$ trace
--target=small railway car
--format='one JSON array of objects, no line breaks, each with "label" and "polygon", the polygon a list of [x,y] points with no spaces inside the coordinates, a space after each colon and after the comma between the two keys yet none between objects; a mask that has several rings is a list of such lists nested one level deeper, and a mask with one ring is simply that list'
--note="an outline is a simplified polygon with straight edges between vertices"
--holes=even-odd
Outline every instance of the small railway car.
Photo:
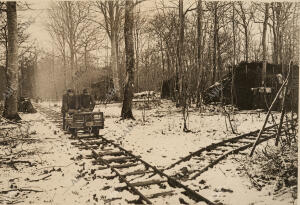
[{"label": "small railway car", "polygon": [[86,133],[93,134],[96,136],[99,134],[99,130],[104,128],[104,117],[103,112],[74,112],[73,114],[69,114],[66,118],[66,127],[68,131],[73,135],[71,136],[77,136],[77,131],[82,131]]}]

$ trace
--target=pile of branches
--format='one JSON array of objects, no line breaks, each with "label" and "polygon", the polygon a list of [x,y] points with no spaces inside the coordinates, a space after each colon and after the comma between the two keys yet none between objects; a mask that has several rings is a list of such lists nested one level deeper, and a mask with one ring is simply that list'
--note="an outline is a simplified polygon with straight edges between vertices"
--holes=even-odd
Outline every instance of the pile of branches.
[{"label": "pile of branches", "polygon": [[298,142],[295,142],[287,146],[281,146],[283,145],[277,147],[268,145],[264,148],[256,151],[256,155],[251,158],[244,159],[241,165],[248,176],[253,186],[259,190],[267,184],[272,185],[274,195],[280,196],[288,192],[292,193],[292,195],[296,200],[297,196],[297,189],[298,157]]},{"label": "pile of branches", "polygon": [[230,73],[224,77],[220,82],[217,82],[213,85],[209,87],[204,91],[202,95],[204,104],[209,104],[215,102],[219,102],[221,101],[227,104],[230,102],[230,97],[227,96],[230,96],[230,89],[232,80],[231,73]]},{"label": "pile of branches", "polygon": [[30,166],[34,166],[32,162],[25,160],[19,160],[24,156],[31,154],[30,151],[23,148],[23,145],[37,141],[38,140],[30,137],[36,132],[30,132],[29,129],[30,128],[29,124],[23,123],[16,123],[8,121],[1,117],[0,126],[0,167],[4,166],[3,165],[12,167],[13,169],[18,170],[18,168],[14,165],[19,164],[26,164]]}]

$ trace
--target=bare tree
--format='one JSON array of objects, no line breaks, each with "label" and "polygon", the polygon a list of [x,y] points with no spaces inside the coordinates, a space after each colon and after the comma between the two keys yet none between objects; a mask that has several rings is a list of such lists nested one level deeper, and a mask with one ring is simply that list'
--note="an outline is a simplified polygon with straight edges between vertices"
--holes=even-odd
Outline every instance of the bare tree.
[{"label": "bare tree", "polygon": [[287,63],[287,60],[285,63],[283,58],[284,52],[283,53],[284,42],[284,37],[288,35],[285,31],[287,27],[287,24],[289,19],[292,15],[291,11],[293,3],[287,2],[288,3],[276,2],[272,2],[271,5],[271,10],[272,12],[270,16],[270,20],[272,21],[272,24],[269,24],[272,29],[273,33],[273,62],[277,64]]},{"label": "bare tree", "polygon": [[202,0],[198,0],[197,7],[197,62],[198,77],[197,88],[197,104],[198,106],[201,105],[200,93],[200,89],[201,85],[202,84],[201,79],[203,79],[202,75],[203,75],[202,69],[201,64],[202,66],[202,54],[203,50],[202,43],[203,34],[202,27],[203,15]]},{"label": "bare tree", "polygon": [[106,32],[109,37],[111,44],[111,65],[113,73],[113,80],[116,97],[120,99],[121,96],[120,81],[118,63],[118,54],[119,46],[118,41],[119,43],[120,37],[121,24],[123,17],[123,6],[121,2],[119,1],[97,1],[95,3],[97,7],[101,12],[104,18],[104,23],[97,22],[105,29]]},{"label": "bare tree", "polygon": [[61,16],[62,14],[59,9],[58,11],[55,7],[48,11],[49,18],[49,22],[47,24],[47,28],[55,44],[56,44],[61,55],[63,60],[64,78],[64,86],[66,90],[67,88],[68,83],[67,76],[67,59],[66,42],[66,38],[65,27],[62,20],[63,17]]},{"label": "bare tree", "polygon": [[[146,18],[141,15],[140,12],[140,8],[138,5],[135,10],[135,14],[134,30],[134,34],[135,52],[135,63],[136,63],[135,67],[136,85],[135,89],[138,93],[139,91],[139,75],[138,70],[139,72],[140,58],[140,53],[143,48],[142,39],[143,41],[142,33],[143,35],[144,26],[146,22]],[[140,1],[136,0],[135,3],[136,4]],[[162,55],[162,59],[164,58],[163,55],[163,53],[161,53]],[[164,73],[164,67],[162,72]],[[163,62],[162,65],[163,67]],[[148,40],[150,40],[149,38]]]},{"label": "bare tree", "polygon": [[18,110],[17,96],[18,88],[18,42],[17,21],[17,17],[16,2],[8,2],[6,3],[7,7],[7,12],[8,46],[8,53],[7,60],[8,64],[7,71],[7,86],[9,90],[7,91],[9,91],[6,95],[5,102],[5,106],[3,116],[8,119],[13,120],[19,120],[20,118],[17,112]]},{"label": "bare tree", "polygon": [[215,2],[211,2],[207,3],[208,9],[210,10],[213,20],[212,27],[213,25],[213,52],[212,61],[213,67],[211,83],[212,85],[217,79],[217,78],[221,72],[221,65],[222,61],[221,56],[221,47],[220,28],[227,24],[225,23],[221,24],[224,19],[225,18],[222,19],[221,17],[225,17],[225,12],[231,7],[228,7],[229,3],[226,3],[214,1]]},{"label": "bare tree", "polygon": [[237,2],[239,9],[236,9],[236,12],[238,16],[241,20],[237,20],[237,24],[241,25],[243,31],[244,37],[244,41],[245,41],[244,45],[244,49],[245,61],[248,62],[249,60],[249,31],[250,23],[253,18],[253,13],[251,5],[249,7],[247,11],[247,8],[246,10],[243,2]]},{"label": "bare tree", "polygon": [[133,12],[134,2],[131,0],[126,0],[125,7],[125,13],[124,34],[125,43],[126,61],[126,79],[124,91],[123,105],[122,109],[121,114],[122,119],[134,119],[132,112],[133,86],[134,88],[134,67],[135,63],[134,50],[134,39],[133,35],[134,23],[134,16]]},{"label": "bare tree", "polygon": [[[90,21],[90,4],[82,2],[62,1],[60,2],[55,2],[52,7],[49,13],[50,21],[48,25],[48,29],[53,33],[52,36],[55,37],[60,47],[63,56],[67,53],[70,57],[71,82],[74,89],[78,90],[77,80],[76,82],[74,77],[78,77],[78,54],[81,47],[81,40],[84,36],[85,33],[89,32],[91,22]],[[63,50],[68,47],[68,50]]]}]

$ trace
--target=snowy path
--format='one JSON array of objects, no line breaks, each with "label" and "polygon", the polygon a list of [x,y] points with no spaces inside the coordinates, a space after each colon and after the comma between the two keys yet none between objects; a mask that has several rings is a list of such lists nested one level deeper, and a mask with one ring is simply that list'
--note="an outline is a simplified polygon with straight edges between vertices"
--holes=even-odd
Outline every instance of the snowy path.
[{"label": "snowy path", "polygon": [[[126,204],[128,200],[134,200],[131,194],[118,192],[113,188],[123,185],[116,179],[108,179],[111,173],[101,169],[92,174],[92,164],[90,160],[81,159],[85,151],[79,150],[72,145],[67,135],[62,132],[52,123],[39,113],[22,115],[23,120],[30,125],[30,137],[39,139],[33,143],[24,143],[13,150],[15,153],[21,150],[32,151],[25,154],[18,160],[29,160],[37,166],[29,167],[24,164],[17,164],[18,171],[6,165],[1,165],[0,182],[1,191],[9,190],[13,187],[22,188],[29,188],[44,191],[42,192],[22,192],[14,191],[1,196],[1,200],[11,200],[15,198],[20,199],[21,204],[94,204],[112,201],[113,204]],[[163,102],[162,106],[146,111],[145,122],[143,119],[142,110],[134,109],[135,121],[120,121],[119,116],[121,109],[120,105],[114,104],[95,108],[104,112],[106,118],[105,129],[100,132],[107,138],[113,140],[129,150],[134,150],[136,155],[140,155],[146,161],[161,168],[166,167],[186,155],[214,142],[234,136],[225,129],[224,116],[218,115],[205,115],[194,112],[190,114],[189,125],[193,132],[189,133],[182,132],[182,119],[180,111],[169,102]],[[190,184],[194,188],[209,198],[227,204],[292,204],[290,197],[285,195],[278,199],[271,194],[271,186],[265,186],[261,192],[253,188],[249,180],[234,159],[229,159],[206,172],[196,181]],[[237,114],[235,118],[237,122],[238,130],[241,134],[260,128],[264,119],[263,112],[258,119],[258,114]],[[60,107],[49,104],[51,108],[59,111]],[[2,156],[6,153],[2,145],[0,149]],[[169,203],[166,197],[164,203]],[[175,200],[169,204],[176,204]]]}]

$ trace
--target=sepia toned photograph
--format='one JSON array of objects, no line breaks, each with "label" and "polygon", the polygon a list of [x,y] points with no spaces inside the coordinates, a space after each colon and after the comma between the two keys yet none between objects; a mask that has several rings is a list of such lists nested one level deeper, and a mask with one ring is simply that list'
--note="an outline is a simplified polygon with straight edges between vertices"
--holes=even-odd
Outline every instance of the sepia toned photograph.
[{"label": "sepia toned photograph", "polygon": [[66,1],[60,0],[0,1],[0,204],[41,205],[151,204],[246,205],[296,205],[298,196],[298,143],[300,4],[296,1],[220,1],[198,0],[108,0]]}]

